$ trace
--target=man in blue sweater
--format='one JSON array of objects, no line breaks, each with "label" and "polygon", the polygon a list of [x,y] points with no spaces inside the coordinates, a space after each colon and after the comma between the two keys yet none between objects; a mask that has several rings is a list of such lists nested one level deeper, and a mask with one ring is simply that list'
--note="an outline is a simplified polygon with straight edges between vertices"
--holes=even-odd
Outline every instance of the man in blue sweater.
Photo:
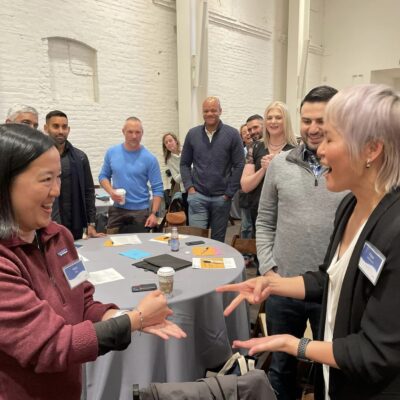
[{"label": "man in blue sweater", "polygon": [[[126,222],[143,228],[156,226],[158,221],[156,215],[159,209],[163,195],[163,186],[159,164],[155,156],[148,151],[141,143],[143,128],[140,119],[130,116],[126,121],[122,130],[125,138],[124,143],[114,146],[107,150],[99,177],[100,184],[110,195],[115,204],[109,208],[108,229],[121,228]],[[153,195],[151,210],[149,210],[149,201],[150,197],[148,187],[149,181]],[[125,199],[116,189],[126,189]]]},{"label": "man in blue sweater", "polygon": [[185,140],[181,157],[181,174],[184,187],[188,193],[189,215],[189,225],[204,228],[211,227],[211,238],[219,241],[224,242],[230,212],[231,200],[235,193],[239,189],[241,176],[244,165],[243,148],[241,139],[237,130],[223,123],[220,119],[222,111],[219,99],[215,97],[208,97],[203,103],[203,112],[204,124],[190,129]]}]

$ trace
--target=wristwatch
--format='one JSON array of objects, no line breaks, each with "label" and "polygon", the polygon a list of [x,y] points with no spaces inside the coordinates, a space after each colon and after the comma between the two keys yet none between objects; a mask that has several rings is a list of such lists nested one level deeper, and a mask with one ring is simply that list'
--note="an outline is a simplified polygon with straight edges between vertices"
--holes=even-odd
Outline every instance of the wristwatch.
[{"label": "wristwatch", "polygon": [[304,338],[301,338],[298,345],[297,354],[297,359],[301,361],[310,361],[306,356],[306,349],[311,339],[303,337]]}]

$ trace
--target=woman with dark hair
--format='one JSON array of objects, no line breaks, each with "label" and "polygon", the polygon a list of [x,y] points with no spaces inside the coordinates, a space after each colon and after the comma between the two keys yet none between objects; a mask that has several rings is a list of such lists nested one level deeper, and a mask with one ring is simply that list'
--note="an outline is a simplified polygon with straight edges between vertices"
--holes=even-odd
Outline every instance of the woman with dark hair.
[{"label": "woman with dark hair", "polygon": [[163,135],[162,140],[162,145],[165,164],[171,173],[171,177],[177,185],[179,190],[175,190],[175,192],[179,191],[183,193],[185,192],[180,172],[180,161],[181,153],[180,144],[179,140],[176,135],[170,132],[168,132]]},{"label": "woman with dark hair", "polygon": [[400,320],[397,314],[400,308],[399,284],[400,276],[400,95],[385,85],[366,84],[339,91],[328,103],[324,119],[324,139],[318,148],[317,153],[326,169],[325,177],[327,188],[333,192],[350,191],[339,206],[336,215],[333,233],[324,261],[318,270],[294,277],[283,277],[272,271],[263,276],[238,284],[221,287],[218,291],[238,291],[239,295],[224,312],[227,316],[243,299],[255,304],[272,295],[322,302],[321,324],[318,337],[312,340],[287,334],[276,335],[244,341],[234,341],[234,347],[250,349],[250,355],[262,351],[273,351],[284,352],[302,359],[314,361],[316,366],[316,385],[315,398],[319,400],[367,400],[400,399]]},{"label": "woman with dark hair", "polygon": [[122,350],[129,345],[132,331],[139,330],[157,335],[166,340],[170,335],[179,338],[186,336],[181,329],[166,319],[172,312],[167,306],[165,298],[160,291],[151,292],[132,310],[120,311],[115,304],[103,304],[93,300],[94,287],[87,281],[84,267],[77,254],[71,233],[64,227],[51,221],[52,204],[60,191],[60,156],[51,138],[25,125],[19,124],[0,125],[0,299],[0,389],[1,397],[18,400],[31,399],[79,399],[81,391],[81,364],[93,360],[111,350]]},{"label": "woman with dark hair", "polygon": [[180,192],[182,193],[182,203],[184,207],[186,216],[188,220],[188,213],[187,194],[182,181],[180,170],[181,149],[179,140],[176,135],[171,132],[168,132],[163,135],[162,140],[162,145],[165,163],[167,167],[171,173],[171,201],[175,193]]}]

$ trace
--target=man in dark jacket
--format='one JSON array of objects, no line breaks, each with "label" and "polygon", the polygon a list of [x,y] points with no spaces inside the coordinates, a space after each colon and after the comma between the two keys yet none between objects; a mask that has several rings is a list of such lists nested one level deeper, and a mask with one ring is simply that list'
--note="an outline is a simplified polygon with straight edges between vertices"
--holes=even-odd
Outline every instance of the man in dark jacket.
[{"label": "man in dark jacket", "polygon": [[54,215],[55,210],[53,210],[53,218],[69,229],[73,235],[75,240],[82,238],[83,234],[86,229],[88,237],[98,237],[104,235],[96,232],[95,225],[96,212],[95,203],[95,193],[93,179],[88,158],[84,152],[75,147],[67,140],[70,131],[67,115],[59,110],[50,111],[46,116],[46,123],[44,126],[44,131],[55,140],[55,143],[61,157],[61,189],[58,201],[59,218]]},{"label": "man in dark jacket", "polygon": [[229,216],[232,198],[240,186],[240,180],[244,164],[243,149],[241,138],[237,130],[223,123],[220,119],[222,110],[218,97],[209,97],[203,103],[203,112],[204,124],[190,129],[186,137],[181,157],[181,174],[184,187],[188,193],[189,215],[190,225],[205,228],[211,227],[211,238],[219,241],[224,242]]}]

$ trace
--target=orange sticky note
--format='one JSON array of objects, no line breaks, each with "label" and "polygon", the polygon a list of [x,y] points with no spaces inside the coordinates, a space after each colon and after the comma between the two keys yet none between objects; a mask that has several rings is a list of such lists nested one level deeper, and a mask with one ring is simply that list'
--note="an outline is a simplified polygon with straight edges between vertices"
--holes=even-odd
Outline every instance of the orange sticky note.
[{"label": "orange sticky note", "polygon": [[197,246],[192,248],[192,254],[195,256],[212,256],[217,254],[217,252],[216,248],[208,246]]},{"label": "orange sticky note", "polygon": [[201,259],[201,260],[200,264],[202,269],[223,269],[225,268],[223,258],[209,258],[205,259]]}]

